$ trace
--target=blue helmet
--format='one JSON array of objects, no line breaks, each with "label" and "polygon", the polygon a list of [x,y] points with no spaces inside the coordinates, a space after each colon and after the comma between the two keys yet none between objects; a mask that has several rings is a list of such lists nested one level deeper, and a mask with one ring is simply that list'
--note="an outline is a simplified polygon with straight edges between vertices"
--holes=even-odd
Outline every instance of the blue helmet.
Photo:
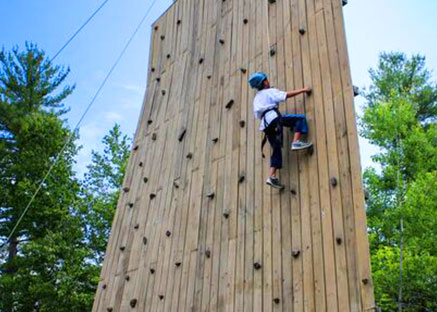
[{"label": "blue helmet", "polygon": [[249,83],[252,88],[256,88],[258,89],[262,86],[264,81],[268,78],[267,74],[266,74],[262,72],[257,72],[253,74],[252,74],[250,78],[249,79]]}]

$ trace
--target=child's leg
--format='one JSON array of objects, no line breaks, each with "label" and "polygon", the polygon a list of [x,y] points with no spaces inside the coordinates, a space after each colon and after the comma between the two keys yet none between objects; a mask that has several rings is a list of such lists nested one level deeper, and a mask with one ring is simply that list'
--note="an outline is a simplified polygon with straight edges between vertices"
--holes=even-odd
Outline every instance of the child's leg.
[{"label": "child's leg", "polygon": [[275,178],[277,170],[282,168],[282,149],[280,142],[279,142],[275,133],[271,134],[265,133],[267,134],[267,138],[273,150],[270,161],[270,168],[271,166],[270,172],[270,176]]},{"label": "child's leg", "polygon": [[303,135],[308,133],[308,126],[307,121],[305,115],[301,114],[287,114],[283,116],[283,126],[291,129],[291,131],[294,131],[293,142],[299,141]]}]

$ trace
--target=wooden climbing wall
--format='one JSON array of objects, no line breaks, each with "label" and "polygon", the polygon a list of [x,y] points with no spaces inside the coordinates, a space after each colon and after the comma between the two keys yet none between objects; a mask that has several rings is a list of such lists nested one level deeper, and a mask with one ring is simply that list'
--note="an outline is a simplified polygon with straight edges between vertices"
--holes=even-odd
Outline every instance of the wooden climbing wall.
[{"label": "wooden climbing wall", "polygon": [[[153,26],[148,86],[123,189],[118,206],[95,300],[93,311],[372,311],[374,303],[370,266],[352,86],[346,44],[341,0],[177,0]],[[315,144],[315,152],[311,157],[304,152],[292,153],[284,147],[285,166],[280,175],[287,188],[281,193],[265,185],[270,163],[261,156],[261,134],[252,112],[252,102],[255,92],[248,87],[247,79],[255,70],[268,72],[272,85],[282,89],[293,89],[311,85],[313,93],[310,97],[298,96],[280,107],[283,112],[306,112],[310,126],[310,138]]]}]

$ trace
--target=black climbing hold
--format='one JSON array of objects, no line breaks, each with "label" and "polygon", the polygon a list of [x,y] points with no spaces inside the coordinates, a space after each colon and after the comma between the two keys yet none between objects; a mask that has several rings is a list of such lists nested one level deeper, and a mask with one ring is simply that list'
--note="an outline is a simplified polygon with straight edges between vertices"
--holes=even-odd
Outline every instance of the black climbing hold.
[{"label": "black climbing hold", "polygon": [[153,120],[148,120],[147,124],[148,122],[148,126],[149,125],[153,123]]},{"label": "black climbing hold", "polygon": [[154,142],[157,138],[157,134],[155,133],[153,133],[151,137],[151,138]]},{"label": "black climbing hold", "polygon": [[146,177],[144,177],[143,180],[144,183],[147,183],[148,182],[148,178]]},{"label": "black climbing hold", "polygon": [[360,95],[360,92],[359,87],[355,86],[353,86],[353,89],[354,97],[356,97]]},{"label": "black climbing hold", "polygon": [[338,181],[337,178],[333,177],[330,179],[331,186],[332,185],[334,187],[336,187],[338,185]]},{"label": "black climbing hold", "polygon": [[150,273],[153,274],[155,273],[155,271],[152,267],[152,269],[150,269]]},{"label": "black climbing hold", "polygon": [[155,198],[156,196],[157,195],[153,193],[152,192],[149,196],[151,200]]},{"label": "black climbing hold", "polygon": [[173,184],[173,185],[177,190],[179,188],[179,184],[175,181]]},{"label": "black climbing hold", "polygon": [[213,76],[209,75],[208,74],[207,79],[211,79],[212,77]]},{"label": "black climbing hold", "polygon": [[146,237],[143,237],[143,244],[146,245],[148,241]]},{"label": "black climbing hold", "polygon": [[163,295],[159,295],[159,299],[162,300],[164,299],[164,296]]},{"label": "black climbing hold", "polygon": [[132,149],[135,151],[137,151],[139,147],[139,145],[137,145]]},{"label": "black climbing hold", "polygon": [[193,155],[192,153],[188,153],[186,156],[187,159],[192,159]]},{"label": "black climbing hold", "polygon": [[113,308],[112,307],[108,307],[106,310],[108,311],[106,312],[112,312],[113,310]]},{"label": "black climbing hold", "polygon": [[239,179],[239,183],[240,183],[244,182],[245,178],[245,174],[241,173],[243,174],[240,174]]},{"label": "black climbing hold", "polygon": [[157,77],[156,80],[158,82],[160,82],[161,78],[160,80],[160,77]]},{"label": "black climbing hold", "polygon": [[143,162],[140,162],[139,165],[139,167],[142,167],[143,166]]},{"label": "black climbing hold", "polygon": [[172,58],[171,57],[170,53],[169,55],[168,53],[166,57],[168,58],[166,59],[168,59]]},{"label": "black climbing hold", "polygon": [[240,70],[240,73],[241,71],[244,75],[247,71],[247,69],[242,67],[238,69]]},{"label": "black climbing hold", "polygon": [[219,139],[217,138],[213,138],[212,141],[213,143],[217,143]]},{"label": "black climbing hold", "polygon": [[199,64],[202,64],[204,62],[204,58],[200,58],[199,60]]},{"label": "black climbing hold", "polygon": [[243,21],[244,24],[247,24],[248,23],[248,19],[246,17]]},{"label": "black climbing hold", "polygon": [[163,36],[162,34],[160,38],[162,39],[160,40],[162,40],[166,39],[165,38],[164,34]]},{"label": "black climbing hold", "polygon": [[166,231],[166,236],[169,237],[171,236],[171,232],[170,231]]},{"label": "black climbing hold", "polygon": [[300,34],[303,35],[307,32],[306,31],[304,28],[300,28],[299,31]]},{"label": "black climbing hold", "polygon": [[279,304],[280,303],[280,299],[278,298],[274,298],[273,301],[275,304]]},{"label": "black climbing hold", "polygon": [[337,244],[340,245],[342,244],[342,238],[338,237],[336,239]]},{"label": "black climbing hold", "polygon": [[229,214],[230,213],[226,212],[224,213],[223,214],[224,218],[227,219],[229,218]]},{"label": "black climbing hold", "polygon": [[155,26],[154,29],[156,32],[159,28],[159,26]]},{"label": "black climbing hold", "polygon": [[297,193],[295,189],[292,189],[290,190],[291,194],[296,195]]},{"label": "black climbing hold", "polygon": [[267,1],[271,4],[276,3],[276,0],[269,0]]},{"label": "black climbing hold", "polygon": [[180,19],[177,21],[177,25],[180,25],[182,21]]},{"label": "black climbing hold", "polygon": [[255,262],[254,264],[254,268],[257,270],[261,269],[262,266],[261,265],[259,262]]},{"label": "black climbing hold", "polygon": [[181,142],[183,139],[186,133],[186,128],[183,128],[180,133],[178,137],[178,141]]},{"label": "black climbing hold", "polygon": [[221,45],[224,45],[225,42],[224,39],[220,39],[219,42]]},{"label": "black climbing hold", "polygon": [[210,258],[211,257],[211,253],[210,250],[206,250],[205,253],[206,258]]},{"label": "black climbing hold", "polygon": [[104,289],[108,288],[107,287],[107,285],[105,284],[101,287]]},{"label": "black climbing hold", "polygon": [[216,194],[212,191],[210,191],[206,196],[211,199],[213,199],[215,195]]},{"label": "black climbing hold", "polygon": [[136,224],[134,227],[134,229],[138,229],[139,228],[139,224]]},{"label": "black climbing hold", "polygon": [[272,47],[270,50],[270,52],[269,52],[271,57],[275,56],[276,54],[276,49]]},{"label": "black climbing hold", "polygon": [[225,108],[228,109],[230,109],[233,105],[234,104],[234,100],[232,99],[226,104]]},{"label": "black climbing hold", "polygon": [[129,193],[130,189],[129,187],[125,187],[124,186],[123,191],[127,193],[128,191]]},{"label": "black climbing hold", "polygon": [[125,249],[125,246],[121,246],[119,249],[122,251],[126,250]]},{"label": "black climbing hold", "polygon": [[166,90],[162,90],[161,92],[163,96],[166,95]]},{"label": "black climbing hold", "polygon": [[181,266],[181,262],[177,262],[175,263],[176,267],[180,267]]},{"label": "black climbing hold", "polygon": [[299,250],[296,250],[292,251],[292,254],[293,258],[298,258],[300,254],[300,251]]},{"label": "black climbing hold", "polygon": [[133,309],[135,307],[137,303],[137,299],[133,299],[130,301],[130,305]]},{"label": "black climbing hold", "polygon": [[365,278],[362,280],[363,284],[367,285],[369,283],[369,279],[367,278]]},{"label": "black climbing hold", "polygon": [[152,67],[151,70],[151,72],[155,72],[155,68]]},{"label": "black climbing hold", "polygon": [[132,202],[128,204],[128,205],[131,209],[134,205]]},{"label": "black climbing hold", "polygon": [[130,276],[128,274],[125,278],[126,281],[129,281],[130,280]]},{"label": "black climbing hold", "polygon": [[242,119],[239,123],[241,128],[244,128],[245,126],[245,121],[243,120]]},{"label": "black climbing hold", "polygon": [[348,0],[342,0],[342,5],[344,6],[348,4]]}]

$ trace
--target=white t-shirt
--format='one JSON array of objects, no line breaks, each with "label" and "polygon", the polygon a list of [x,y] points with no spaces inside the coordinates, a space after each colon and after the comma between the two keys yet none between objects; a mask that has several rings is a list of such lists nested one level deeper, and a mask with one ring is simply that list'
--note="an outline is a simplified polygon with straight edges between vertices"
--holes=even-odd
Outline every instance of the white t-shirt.
[{"label": "white t-shirt", "polygon": [[254,99],[254,114],[257,119],[262,121],[258,130],[263,131],[265,128],[265,124],[269,125],[271,121],[278,117],[277,112],[273,111],[268,112],[264,117],[265,121],[261,119],[262,115],[266,110],[278,107],[280,102],[286,101],[287,97],[287,93],[274,88],[268,88],[270,89],[265,89],[258,91]]}]

